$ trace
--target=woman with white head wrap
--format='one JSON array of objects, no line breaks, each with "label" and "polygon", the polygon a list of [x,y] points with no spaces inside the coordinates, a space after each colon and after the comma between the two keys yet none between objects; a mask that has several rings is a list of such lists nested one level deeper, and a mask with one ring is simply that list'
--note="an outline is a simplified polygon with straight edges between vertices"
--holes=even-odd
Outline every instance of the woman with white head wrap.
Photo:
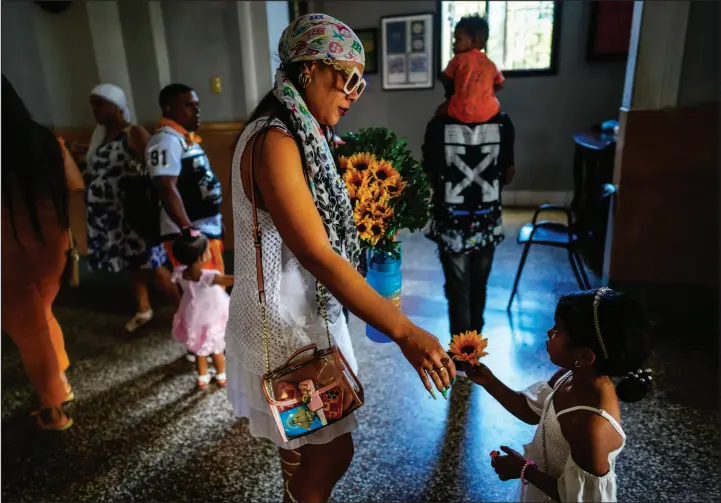
[{"label": "woman with white head wrap", "polygon": [[[270,413],[261,388],[265,364],[262,322],[258,301],[252,207],[248,196],[254,190],[258,197],[258,221],[261,231],[270,368],[275,368],[296,350],[313,342],[324,348],[325,324],[319,294],[326,298],[328,325],[333,339],[354,371],[358,368],[345,319],[341,314],[341,305],[394,340],[432,395],[432,384],[440,390],[448,389],[456,368],[436,338],[413,323],[367,284],[356,269],[361,252],[349,197],[337,171],[328,142],[331,130],[363,93],[364,48],[356,35],[345,23],[324,14],[309,14],[296,19],[283,32],[278,49],[281,65],[276,74],[275,87],[259,103],[240,136],[233,159],[232,186],[235,244],[235,286],[231,298],[230,317],[226,332],[226,345],[229,398],[238,416],[248,417],[251,435],[270,439],[279,446],[286,488],[285,501],[326,501],[354,455],[351,434],[358,424],[353,415],[284,444]],[[249,181],[252,169],[255,184]]]},{"label": "woman with white head wrap", "polygon": [[[132,332],[152,319],[153,312],[149,302],[148,284],[153,276],[159,285],[177,304],[179,299],[177,290],[171,281],[170,272],[162,266],[167,257],[162,245],[148,241],[149,233],[139,227],[141,218],[129,218],[128,208],[142,206],[142,201],[137,200],[144,184],[150,184],[149,179],[140,168],[143,162],[149,134],[142,126],[132,124],[126,97],[122,89],[112,84],[100,84],[90,92],[90,104],[97,124],[92,136],[86,157],[87,165],[86,181],[88,259],[91,270],[105,270],[111,272],[129,271],[133,290],[137,303],[137,313],[126,325],[126,329]],[[157,215],[147,215],[146,221],[151,222],[157,220]]]}]

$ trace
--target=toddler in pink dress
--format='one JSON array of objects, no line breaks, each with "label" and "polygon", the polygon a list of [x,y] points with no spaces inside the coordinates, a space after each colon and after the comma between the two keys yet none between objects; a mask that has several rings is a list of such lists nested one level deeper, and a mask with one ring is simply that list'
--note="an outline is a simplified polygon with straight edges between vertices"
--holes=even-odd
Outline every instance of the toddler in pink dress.
[{"label": "toddler in pink dress", "polygon": [[233,277],[221,274],[218,270],[204,270],[203,265],[211,257],[207,238],[195,229],[184,229],[173,244],[173,255],[182,265],[175,268],[172,277],[173,281],[181,286],[183,293],[182,300],[173,320],[172,333],[175,339],[186,345],[187,349],[196,356],[196,363],[198,372],[197,387],[203,390],[209,383],[212,377],[208,373],[207,356],[211,356],[216,372],[215,379],[219,387],[225,387],[226,381],[224,352],[225,348],[225,333],[229,311],[229,296],[224,288],[233,284]]}]

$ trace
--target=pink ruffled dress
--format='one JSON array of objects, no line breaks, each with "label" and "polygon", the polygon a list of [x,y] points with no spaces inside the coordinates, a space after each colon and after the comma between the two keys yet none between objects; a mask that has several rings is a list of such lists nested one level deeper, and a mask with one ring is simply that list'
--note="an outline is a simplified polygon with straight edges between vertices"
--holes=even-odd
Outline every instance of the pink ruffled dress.
[{"label": "pink ruffled dress", "polygon": [[172,333],[174,338],[185,345],[189,351],[198,356],[206,356],[223,353],[225,349],[225,333],[229,312],[229,296],[223,287],[213,284],[214,276],[222,273],[215,270],[203,270],[199,281],[195,282],[184,278],[183,273],[188,267],[180,266],[174,269],[172,280],[181,286],[183,293],[182,300],[173,320]]}]

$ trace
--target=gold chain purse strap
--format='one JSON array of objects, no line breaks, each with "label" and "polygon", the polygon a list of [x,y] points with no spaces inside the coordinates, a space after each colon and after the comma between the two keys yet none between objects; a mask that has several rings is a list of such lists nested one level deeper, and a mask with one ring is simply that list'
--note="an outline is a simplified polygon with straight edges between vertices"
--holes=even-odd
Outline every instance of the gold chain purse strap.
[{"label": "gold chain purse strap", "polygon": [[[267,309],[264,280],[262,257],[262,232],[259,224],[256,197],[256,190],[258,190],[254,175],[255,165],[256,142],[259,134],[259,132],[254,135],[251,154],[251,166],[249,175],[251,188],[251,202],[253,214],[253,239],[255,250],[259,306],[260,306],[266,367],[266,373],[270,373],[271,369],[269,343],[269,330],[267,316]],[[317,287],[319,290],[322,316],[324,320],[328,344],[328,348],[332,347],[332,342],[327,315],[326,297],[325,295],[326,291],[325,286],[316,280]],[[304,173],[307,181],[307,174]]]}]

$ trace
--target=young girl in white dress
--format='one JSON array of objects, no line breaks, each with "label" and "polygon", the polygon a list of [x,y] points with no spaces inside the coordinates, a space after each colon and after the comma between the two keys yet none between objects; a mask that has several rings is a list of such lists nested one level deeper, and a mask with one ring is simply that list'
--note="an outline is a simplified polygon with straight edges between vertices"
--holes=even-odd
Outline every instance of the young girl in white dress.
[{"label": "young girl in white dress", "polygon": [[216,373],[215,378],[217,385],[225,388],[226,382],[224,350],[225,352],[225,332],[229,314],[229,298],[225,288],[233,284],[233,276],[223,275],[220,271],[203,269],[203,264],[209,260],[211,255],[208,245],[208,239],[197,230],[186,228],[173,244],[173,255],[182,265],[175,268],[172,277],[174,282],[181,286],[183,293],[182,300],[173,320],[172,333],[174,338],[185,345],[190,352],[194,354],[198,372],[197,387],[203,389],[209,384],[211,377],[208,371],[207,357],[211,356]]},{"label": "young girl in white dress", "polygon": [[[521,479],[518,502],[586,502],[617,501],[615,461],[625,444],[626,436],[620,424],[619,398],[627,402],[638,401],[652,388],[650,370],[639,370],[651,352],[645,317],[639,305],[627,296],[606,288],[564,295],[556,307],[555,326],[548,331],[547,350],[552,362],[562,368],[547,381],[537,382],[521,392],[512,391],[496,378],[488,368],[482,365],[467,373],[471,380],[482,386],[510,412],[525,423],[538,425],[532,442],[524,446],[523,455],[506,446],[501,446],[502,453],[491,452],[491,463],[501,480]],[[610,377],[626,376],[616,387]]]}]

